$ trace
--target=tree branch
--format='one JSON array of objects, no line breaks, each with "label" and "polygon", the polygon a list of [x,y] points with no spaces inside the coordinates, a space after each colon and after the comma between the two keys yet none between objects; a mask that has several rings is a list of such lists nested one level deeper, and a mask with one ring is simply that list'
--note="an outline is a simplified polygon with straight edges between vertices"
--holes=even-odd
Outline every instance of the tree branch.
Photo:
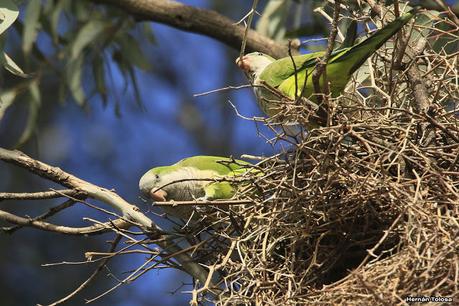
[{"label": "tree branch", "polygon": [[[109,205],[120,212],[126,220],[135,224],[145,231],[146,235],[152,239],[158,239],[158,244],[162,249],[173,257],[181,264],[183,269],[190,275],[204,283],[208,274],[207,270],[194,261],[188,254],[182,252],[182,249],[173,242],[152,220],[142,213],[138,207],[129,203],[114,192],[109,190],[92,184],[76,177],[64,171],[57,167],[53,167],[44,163],[34,159],[19,151],[14,151],[0,148],[0,160],[16,165],[29,171],[39,176],[55,182],[68,188],[79,190],[87,194],[88,197],[98,200]],[[64,231],[73,232],[71,228],[57,226],[46,222],[38,221],[31,221],[28,219],[16,216],[7,212],[0,211],[0,218],[6,221],[27,226],[31,224],[44,230]]]},{"label": "tree branch", "polygon": [[83,197],[86,195],[82,191],[74,189],[67,189],[63,190],[55,190],[39,192],[27,193],[12,193],[0,192],[0,201],[5,200],[38,200],[58,198],[67,196],[77,198]]},{"label": "tree branch", "polygon": [[100,234],[108,232],[113,228],[113,225],[119,228],[128,228],[131,224],[122,219],[118,219],[110,222],[106,222],[102,224],[96,224],[91,226],[83,227],[70,227],[57,225],[42,221],[22,217],[0,210],[0,219],[8,222],[22,226],[33,227],[46,231],[50,231],[63,234],[74,235],[89,235]]},{"label": "tree branch", "polygon": [[[131,14],[140,20],[145,20],[162,23],[185,31],[201,34],[215,39],[226,44],[234,49],[239,50],[243,40],[245,30],[243,26],[236,24],[236,22],[212,10],[203,9],[190,6],[171,0],[164,0],[160,1],[154,0],[90,0],[96,3],[109,4],[117,7]],[[288,55],[288,46],[280,44],[260,34],[253,30],[249,30],[247,40],[247,49],[249,52],[254,51],[259,51],[277,58],[284,57]]]},{"label": "tree branch", "polygon": [[61,170],[59,167],[53,167],[39,161],[33,159],[19,151],[12,151],[0,148],[0,159],[16,165],[42,177],[69,188],[80,190],[82,190],[87,193],[88,197],[101,201],[111,206],[122,213],[123,217],[137,224],[138,226],[147,231],[154,230],[152,221],[140,211],[138,207],[127,202],[114,192],[87,182]]}]

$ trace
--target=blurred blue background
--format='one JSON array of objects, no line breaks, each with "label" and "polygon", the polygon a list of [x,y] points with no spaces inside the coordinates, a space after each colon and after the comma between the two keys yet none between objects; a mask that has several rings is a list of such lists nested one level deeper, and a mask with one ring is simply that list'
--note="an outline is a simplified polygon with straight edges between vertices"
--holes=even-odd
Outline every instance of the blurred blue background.
[{"label": "blurred blue background", "polygon": [[[125,79],[114,63],[110,63],[109,99],[106,104],[97,96],[90,100],[87,107],[82,108],[70,101],[60,104],[56,104],[52,86],[48,96],[44,96],[35,133],[21,150],[33,157],[62,169],[94,184],[113,189],[128,201],[148,210],[139,198],[138,181],[141,175],[151,167],[170,164],[188,156],[199,155],[216,155],[240,157],[241,154],[270,155],[276,150],[257,134],[258,129],[254,122],[238,118],[229,101],[235,105],[242,114],[249,116],[260,116],[251,89],[224,91],[199,97],[192,95],[227,86],[247,84],[245,77],[237,68],[234,62],[239,53],[210,38],[181,31],[158,24],[151,24],[158,44],[145,52],[152,64],[152,71],[136,70],[142,105],[137,104],[132,84],[126,86]],[[114,238],[112,234],[96,237],[70,237],[24,228],[11,235],[1,234],[0,269],[5,273],[0,282],[0,305],[29,305],[53,302],[69,293],[88,277],[96,266],[88,265],[41,267],[42,264],[67,261],[84,261],[84,251],[106,251],[109,247],[106,241]],[[191,295],[180,293],[191,289],[190,280],[184,273],[172,270],[150,271],[131,285],[126,285],[97,301],[92,305],[187,305]],[[18,192],[46,190],[56,185],[30,175],[23,170],[0,162],[0,191]],[[17,137],[16,127],[25,119],[21,105],[13,105],[0,123],[0,147],[11,147]],[[63,201],[0,201],[1,208],[21,215],[36,215]],[[77,226],[90,225],[81,218],[88,216],[104,219],[102,214],[78,204],[49,221],[56,223]],[[211,1],[181,1],[194,6],[212,7],[234,19],[240,19],[248,10],[250,3],[246,1],[236,1],[224,4]],[[85,298],[93,298],[117,283],[104,270],[90,288],[71,300],[67,305],[82,305]],[[145,260],[144,256],[122,256],[110,263],[112,272],[121,278],[128,276],[124,272],[140,266]],[[40,34],[37,44],[43,52],[47,52],[49,38]],[[156,222],[167,228],[168,224],[153,214],[148,213]]]},{"label": "blurred blue background", "polygon": [[[247,84],[247,80],[233,62],[240,52],[207,37],[181,31],[155,23],[148,23],[152,28],[157,44],[141,46],[153,68],[146,71],[135,69],[140,97],[139,102],[132,83],[127,82],[114,59],[107,53],[106,75],[108,87],[107,101],[96,95],[82,108],[69,99],[61,102],[57,90],[60,80],[55,77],[43,83],[43,94],[36,125],[31,137],[20,149],[31,156],[62,169],[94,184],[113,189],[128,201],[137,205],[163,227],[169,228],[170,224],[150,211],[149,207],[139,199],[138,181],[142,174],[152,167],[170,164],[188,156],[199,155],[218,155],[239,157],[244,154],[269,156],[280,149],[281,145],[274,147],[264,139],[274,136],[262,126],[238,117],[230,103],[234,104],[240,113],[249,117],[262,115],[256,105],[251,89],[227,90],[198,97],[193,95],[228,86]],[[69,261],[84,261],[86,251],[105,251],[110,247],[106,242],[114,238],[112,234],[95,237],[71,237],[24,228],[11,235],[0,233],[0,266],[3,276],[0,280],[0,305],[30,305],[51,303],[70,293],[90,275],[96,266],[85,264],[42,267],[42,264]],[[123,286],[91,305],[188,305],[191,294],[182,292],[192,290],[190,279],[183,273],[173,270],[156,270],[148,273],[131,284]],[[119,278],[127,277],[127,273],[143,264],[146,257],[142,255],[124,255],[110,262],[110,270],[104,270],[90,286],[66,305],[82,305],[86,299],[95,297],[116,284],[111,272]],[[25,170],[0,162],[0,192],[25,192],[40,191],[59,186],[28,174]],[[11,148],[16,143],[28,114],[26,105],[20,101],[11,106],[0,123],[0,147]],[[225,1],[215,0],[182,0],[185,4],[212,9],[235,20],[241,19],[249,10],[253,2],[244,0]],[[12,212],[22,216],[34,216],[63,201],[57,200],[41,201],[0,201],[0,209]],[[82,205],[78,204],[49,220],[54,223],[72,226],[90,225],[82,218],[88,216],[104,221],[106,216]],[[39,34],[36,44],[44,54],[52,53],[49,35]],[[314,22],[315,27],[311,37],[324,36],[324,20]],[[266,1],[260,1],[259,11],[262,12]],[[307,10],[305,19],[311,18],[312,10]],[[12,34],[12,41],[19,39]],[[20,19],[25,18],[22,9]],[[15,59],[20,55],[12,54]]]}]

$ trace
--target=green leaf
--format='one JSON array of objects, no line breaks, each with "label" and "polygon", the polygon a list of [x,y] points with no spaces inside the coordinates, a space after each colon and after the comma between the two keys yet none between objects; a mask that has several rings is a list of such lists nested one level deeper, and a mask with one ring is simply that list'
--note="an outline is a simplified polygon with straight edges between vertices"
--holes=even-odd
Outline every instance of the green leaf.
[{"label": "green leaf", "polygon": [[120,70],[123,75],[124,82],[124,86],[123,91],[126,92],[129,87],[129,78],[132,83],[136,102],[139,106],[143,108],[143,105],[140,97],[140,93],[136,78],[135,71],[132,65],[126,61],[126,59],[118,49],[113,55],[113,59],[118,66]]},{"label": "green leaf", "polygon": [[3,52],[1,53],[0,54],[0,61],[6,70],[10,72],[15,75],[25,78],[29,76],[28,75],[24,73],[22,69],[5,53]]},{"label": "green leaf", "polygon": [[270,0],[266,6],[256,26],[256,31],[265,36],[269,37],[276,41],[281,41],[285,38],[286,30],[286,22],[288,15],[291,2],[288,0]]},{"label": "green leaf", "polygon": [[156,39],[152,28],[150,23],[148,22],[143,22],[142,25],[142,35],[152,44],[156,44]]},{"label": "green leaf", "polygon": [[36,126],[38,111],[41,104],[41,99],[40,92],[37,81],[35,81],[30,83],[28,91],[29,99],[29,108],[28,115],[25,127],[15,147],[20,147],[29,139],[33,132]]},{"label": "green leaf", "polygon": [[68,5],[68,0],[59,0],[54,7],[50,15],[49,19],[51,30],[51,34],[53,38],[53,40],[56,44],[58,42],[59,32],[58,33],[59,18],[63,9]]},{"label": "green leaf", "polygon": [[105,81],[105,72],[104,65],[105,63],[102,57],[96,57],[93,61],[92,66],[94,79],[97,93],[100,94],[105,106],[107,103],[107,89]]},{"label": "green leaf", "polygon": [[151,64],[145,56],[138,43],[133,36],[127,33],[123,33],[120,35],[118,35],[116,39],[121,49],[120,51],[125,59],[130,63],[135,66],[143,70],[147,70],[151,69]]},{"label": "green leaf", "polygon": [[72,44],[70,53],[72,59],[76,59],[80,54],[83,49],[95,40],[100,33],[103,32],[106,27],[106,23],[100,20],[91,20],[85,24],[80,30],[77,35]]},{"label": "green leaf", "polygon": [[24,19],[23,38],[22,49],[27,56],[29,54],[36,39],[39,27],[39,20],[41,9],[41,0],[30,0],[26,8],[25,18]]},{"label": "green leaf", "polygon": [[19,14],[19,11],[17,7],[13,1],[9,0],[0,0],[0,34],[1,34],[7,29],[11,26],[11,25],[17,18]]},{"label": "green leaf", "polygon": [[1,121],[7,109],[14,101],[17,96],[17,91],[15,90],[6,90],[8,91],[3,91],[0,95],[0,121]]},{"label": "green leaf", "polygon": [[82,56],[81,56],[76,59],[70,61],[67,67],[66,72],[66,77],[67,85],[73,98],[75,99],[78,105],[82,106],[86,103],[86,98],[82,83],[83,68],[84,60]]}]

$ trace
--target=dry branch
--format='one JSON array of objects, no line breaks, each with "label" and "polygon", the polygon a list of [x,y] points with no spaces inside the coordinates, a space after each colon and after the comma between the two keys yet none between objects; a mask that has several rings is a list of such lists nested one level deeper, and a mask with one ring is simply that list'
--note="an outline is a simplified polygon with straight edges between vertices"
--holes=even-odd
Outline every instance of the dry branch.
[{"label": "dry branch", "polygon": [[[457,284],[459,228],[459,127],[457,121],[457,108],[459,101],[457,55],[433,48],[432,44],[436,39],[459,40],[456,28],[444,31],[435,27],[440,18],[428,25],[414,25],[414,30],[426,34],[414,40],[399,34],[399,42],[389,41],[369,61],[366,79],[360,82],[353,81],[342,96],[331,100],[336,107],[337,119],[329,126],[309,131],[307,137],[292,145],[287,152],[263,160],[259,165],[264,174],[244,195],[253,203],[249,205],[231,205],[225,210],[211,203],[201,221],[184,227],[180,233],[196,248],[195,255],[214,272],[222,274],[226,291],[217,298],[217,305],[251,305],[255,301],[261,305],[344,304],[348,305],[403,304],[408,295],[442,296],[449,299],[459,296]],[[305,105],[293,103],[279,103],[281,111],[279,116],[301,122],[307,122]],[[377,1],[366,1],[382,14],[371,21],[378,25],[381,18],[393,18],[386,7],[379,6]],[[206,287],[193,291],[193,302],[203,301]],[[369,19],[361,11],[351,12],[359,20]],[[211,235],[200,239],[200,234],[210,230]],[[279,136],[273,141],[288,141]],[[402,9],[405,3],[394,2]],[[346,15],[345,6],[341,6],[342,14]]]},{"label": "dry branch", "polygon": [[[56,167],[53,167],[32,158],[19,151],[14,151],[0,148],[0,160],[10,163],[25,169],[36,175],[50,180],[61,185],[83,193],[89,197],[100,201],[112,207],[122,214],[121,221],[133,224],[141,228],[149,238],[156,239],[158,244],[163,249],[165,253],[170,254],[180,263],[183,269],[190,275],[204,283],[207,278],[207,271],[196,262],[170,239],[151,219],[141,212],[139,208],[127,202],[113,191],[92,184],[76,177]],[[62,233],[73,234],[99,231],[105,226],[100,224],[92,226],[88,228],[79,228],[75,229],[53,225],[49,223],[37,220],[31,220],[19,217],[6,212],[0,212],[0,218],[13,223],[25,226],[33,226],[45,230],[54,230]]]},{"label": "dry branch", "polygon": [[[91,0],[97,3],[114,5],[128,12],[140,20],[146,20],[166,24],[181,30],[202,34],[222,42],[235,49],[239,50],[243,40],[245,28],[234,21],[214,11],[186,5],[175,1],[167,0],[158,1],[154,0]],[[279,44],[253,30],[249,30],[247,40],[247,51],[259,51],[270,55],[276,58],[285,57],[288,53],[288,49],[286,45]]]}]

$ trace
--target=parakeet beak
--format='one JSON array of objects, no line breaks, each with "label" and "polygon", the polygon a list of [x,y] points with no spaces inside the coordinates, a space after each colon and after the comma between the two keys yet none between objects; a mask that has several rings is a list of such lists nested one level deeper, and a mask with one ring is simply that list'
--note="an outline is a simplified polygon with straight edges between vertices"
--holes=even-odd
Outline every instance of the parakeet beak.
[{"label": "parakeet beak", "polygon": [[248,59],[246,56],[242,56],[242,57],[243,58],[239,57],[236,59],[236,63],[240,69],[241,69],[247,72],[250,70],[250,67]]},{"label": "parakeet beak", "polygon": [[167,201],[166,196],[167,198],[167,192],[161,189],[158,190],[152,189],[150,193],[150,197],[155,201],[160,202]]}]

